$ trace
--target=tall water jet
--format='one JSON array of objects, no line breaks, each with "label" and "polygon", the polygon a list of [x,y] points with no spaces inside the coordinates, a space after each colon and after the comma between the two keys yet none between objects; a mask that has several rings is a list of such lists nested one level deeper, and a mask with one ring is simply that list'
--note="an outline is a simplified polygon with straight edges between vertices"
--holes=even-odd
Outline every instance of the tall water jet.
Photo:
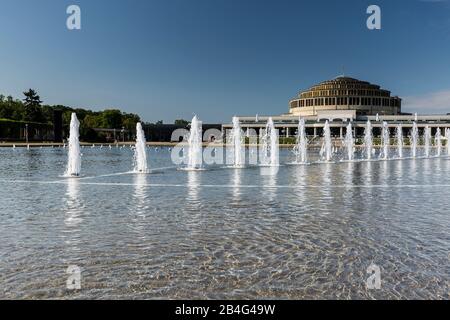
[{"label": "tall water jet", "polygon": [[447,156],[450,156],[450,128],[446,128],[445,131],[446,146]]},{"label": "tall water jet", "polygon": [[364,135],[365,152],[367,161],[372,159],[373,147],[373,138],[371,121],[369,119],[366,124]]},{"label": "tall water jet", "polygon": [[411,133],[410,140],[412,152],[412,157],[415,158],[417,157],[417,148],[419,141],[419,134],[417,124],[417,122],[415,122],[414,121],[413,126]]},{"label": "tall water jet", "polygon": [[294,149],[294,151],[296,155],[296,162],[299,163],[307,163],[307,139],[306,132],[305,121],[302,117],[301,119],[300,117],[299,122],[297,134],[297,143]]},{"label": "tall water jet", "polygon": [[68,160],[66,172],[66,175],[75,177],[80,175],[81,171],[81,156],[79,138],[79,128],[80,122],[79,122],[75,113],[72,113],[71,117],[69,138],[68,153]]},{"label": "tall water jet", "polygon": [[437,129],[435,136],[436,155],[437,157],[441,156],[442,144],[442,139],[441,130],[442,129],[438,128]]},{"label": "tall water jet", "polygon": [[353,136],[353,134],[352,125],[350,121],[346,129],[346,133],[344,141],[346,151],[347,155],[347,160],[352,161],[354,158],[354,148],[355,140]]},{"label": "tall water jet", "polygon": [[146,149],[146,141],[145,134],[142,128],[142,125],[139,121],[136,125],[136,140],[134,152],[134,171],[140,173],[148,173],[148,169]]},{"label": "tall water jet", "polygon": [[431,140],[432,137],[431,132],[431,128],[428,126],[426,126],[424,132],[424,141],[425,157],[429,157],[430,156]]},{"label": "tall water jet", "polygon": [[384,160],[387,160],[389,156],[390,136],[388,125],[386,121],[384,121],[382,125],[382,132],[381,139],[382,147],[382,151],[380,155],[380,158]]},{"label": "tall water jet", "polygon": [[245,164],[245,151],[244,146],[245,140],[240,124],[239,117],[233,117],[232,122],[233,126],[230,137],[230,144],[232,148],[233,160],[233,167],[243,167]]},{"label": "tall water jet", "polygon": [[267,166],[279,166],[279,140],[277,131],[274,126],[273,119],[270,117],[267,122],[266,127],[264,133],[262,137],[262,143],[261,164]]},{"label": "tall water jet", "polygon": [[401,124],[398,124],[396,128],[396,134],[395,136],[396,140],[397,154],[398,158],[403,158],[403,129]]},{"label": "tall water jet", "polygon": [[320,155],[322,159],[328,162],[332,160],[332,149],[331,132],[330,127],[328,119],[325,123],[323,130],[324,131],[323,135],[324,139],[320,152]]},{"label": "tall water jet", "polygon": [[195,115],[192,120],[191,125],[188,141],[188,160],[187,169],[194,170],[202,168],[202,123]]}]

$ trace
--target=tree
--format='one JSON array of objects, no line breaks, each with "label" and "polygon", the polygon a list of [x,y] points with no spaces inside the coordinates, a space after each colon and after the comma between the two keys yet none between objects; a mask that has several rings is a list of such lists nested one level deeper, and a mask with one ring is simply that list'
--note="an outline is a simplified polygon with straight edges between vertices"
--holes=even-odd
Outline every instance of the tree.
[{"label": "tree", "polygon": [[176,120],[175,120],[174,124],[177,125],[182,126],[186,126],[190,123],[186,120],[182,119],[178,119]]},{"label": "tree", "polygon": [[27,90],[29,91],[22,93],[25,95],[25,99],[24,100],[25,106],[40,106],[42,102],[40,99],[40,97],[35,90],[31,89]]},{"label": "tree", "polygon": [[123,123],[122,121],[122,126],[126,128],[126,129],[131,131],[135,129],[136,127],[136,123],[140,121],[135,120],[137,119],[131,118],[124,118]]},{"label": "tree", "polygon": [[112,109],[108,110],[106,110],[102,112],[102,128],[110,128],[108,129],[119,128],[122,124],[122,114],[120,110]]},{"label": "tree", "polygon": [[86,115],[82,122],[85,127],[90,128],[101,128],[102,126],[102,120],[100,116],[96,115]]},{"label": "tree", "polygon": [[41,106],[42,101],[41,101],[39,96],[35,90],[31,89],[27,90],[29,91],[22,93],[25,95],[25,99],[23,99],[25,108],[25,115],[24,120],[26,121],[37,122],[41,122],[43,119],[42,113]]}]

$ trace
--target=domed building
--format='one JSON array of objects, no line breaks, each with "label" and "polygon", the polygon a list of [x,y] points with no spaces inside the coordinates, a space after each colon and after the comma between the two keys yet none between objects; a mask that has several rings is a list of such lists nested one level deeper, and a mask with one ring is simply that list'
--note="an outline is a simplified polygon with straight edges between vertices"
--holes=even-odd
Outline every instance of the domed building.
[{"label": "domed building", "polygon": [[299,96],[289,101],[289,114],[299,116],[316,116],[319,112],[335,110],[356,110],[356,115],[396,115],[401,114],[401,99],[396,96],[392,97],[390,91],[383,89],[379,86],[368,82],[344,76],[340,76],[332,80],[325,81],[313,86],[309,89],[299,93]]},{"label": "domed building", "polygon": [[[415,122],[421,133],[427,127],[431,128],[433,136],[439,128],[442,136],[445,128],[450,128],[450,114],[441,115],[419,114],[414,114],[402,112],[402,99],[397,96],[392,96],[390,91],[368,82],[345,76],[339,77],[319,83],[306,90],[299,93],[297,97],[289,101],[289,112],[279,115],[268,115],[238,116],[242,130],[254,129],[259,134],[260,130],[264,129],[268,120],[272,119],[281,136],[288,138],[296,135],[300,117],[305,121],[306,135],[315,137],[323,135],[323,126],[328,120],[332,135],[341,139],[350,121],[356,137],[363,137],[368,120],[372,126],[374,135],[379,137],[384,122],[393,133],[401,123],[404,136],[408,136]],[[233,127],[233,123],[224,123],[222,127],[222,133]]]}]

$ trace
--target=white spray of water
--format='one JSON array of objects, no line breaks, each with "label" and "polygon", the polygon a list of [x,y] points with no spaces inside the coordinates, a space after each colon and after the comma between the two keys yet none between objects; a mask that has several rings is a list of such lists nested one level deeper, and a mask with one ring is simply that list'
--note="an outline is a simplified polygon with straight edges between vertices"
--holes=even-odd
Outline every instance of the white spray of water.
[{"label": "white spray of water", "polygon": [[447,156],[450,156],[450,128],[446,128],[445,132],[446,144]]},{"label": "white spray of water", "polygon": [[191,125],[188,141],[189,146],[188,151],[188,161],[187,168],[191,170],[200,169],[202,168],[202,123],[195,115],[192,120]]},{"label": "white spray of water", "polygon": [[328,161],[328,162],[332,160],[332,156],[333,150],[332,151],[331,132],[329,123],[328,119],[325,123],[324,130],[323,128],[324,134],[323,132],[324,140],[320,151],[320,155],[322,159],[323,160]]},{"label": "white spray of water", "polygon": [[354,148],[355,140],[353,136],[352,123],[351,125],[351,121],[347,126],[346,131],[346,133],[344,142],[348,160],[351,161],[354,159]]},{"label": "white spray of water", "polygon": [[79,126],[80,124],[75,113],[72,113],[71,117],[70,128],[68,151],[68,160],[66,172],[66,176],[79,176],[81,172],[81,156],[79,138]]},{"label": "white spray of water", "polygon": [[233,166],[238,167],[243,167],[245,164],[245,151],[244,147],[245,139],[240,124],[239,118],[234,116],[232,120],[233,124],[233,128],[231,132],[230,139],[230,143],[232,148],[233,162]]},{"label": "white spray of water", "polygon": [[297,136],[297,143],[294,149],[294,153],[296,154],[296,162],[299,163],[306,163],[307,161],[307,142],[308,144],[306,133],[305,121],[303,118],[299,118],[299,122]]},{"label": "white spray of water", "polygon": [[432,136],[431,132],[431,128],[428,126],[426,126],[424,132],[424,139],[425,157],[429,158],[428,157],[430,156],[431,142]]},{"label": "white spray of water", "polygon": [[397,153],[398,158],[403,158],[403,129],[401,124],[398,124],[396,128],[396,136],[395,134],[396,139]]},{"label": "white spray of water", "polygon": [[439,128],[438,127],[435,136],[436,156],[441,156],[442,150],[442,140],[441,129]]},{"label": "white spray of water", "polygon": [[417,148],[419,141],[419,134],[417,124],[417,122],[415,122],[414,121],[413,126],[411,133],[410,140],[412,151],[412,157],[415,158],[417,157]]},{"label": "white spray of water", "polygon": [[367,161],[368,160],[371,160],[373,152],[373,141],[372,126],[370,120],[368,120],[366,124],[364,135],[365,152]]},{"label": "white spray of water", "polygon": [[382,151],[380,157],[381,159],[386,160],[388,159],[389,155],[390,137],[389,130],[387,122],[384,121],[382,125],[382,134],[381,138],[382,146]]},{"label": "white spray of water", "polygon": [[139,121],[136,125],[136,140],[134,152],[134,171],[140,173],[148,173],[148,169],[146,149],[146,141],[145,134],[143,130],[142,125]]},{"label": "white spray of water", "polygon": [[267,123],[266,128],[262,137],[262,147],[261,158],[260,160],[262,165],[271,166],[279,166],[279,142],[277,130],[275,128],[274,123],[272,118],[269,118]]}]

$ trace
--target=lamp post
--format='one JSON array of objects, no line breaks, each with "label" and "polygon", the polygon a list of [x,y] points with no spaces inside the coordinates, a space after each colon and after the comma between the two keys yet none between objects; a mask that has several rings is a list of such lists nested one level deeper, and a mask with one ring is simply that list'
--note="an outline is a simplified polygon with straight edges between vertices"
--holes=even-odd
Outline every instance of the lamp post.
[{"label": "lamp post", "polygon": [[125,141],[125,135],[124,137],[125,132],[125,128],[123,126],[121,131],[122,133],[123,144]]}]

